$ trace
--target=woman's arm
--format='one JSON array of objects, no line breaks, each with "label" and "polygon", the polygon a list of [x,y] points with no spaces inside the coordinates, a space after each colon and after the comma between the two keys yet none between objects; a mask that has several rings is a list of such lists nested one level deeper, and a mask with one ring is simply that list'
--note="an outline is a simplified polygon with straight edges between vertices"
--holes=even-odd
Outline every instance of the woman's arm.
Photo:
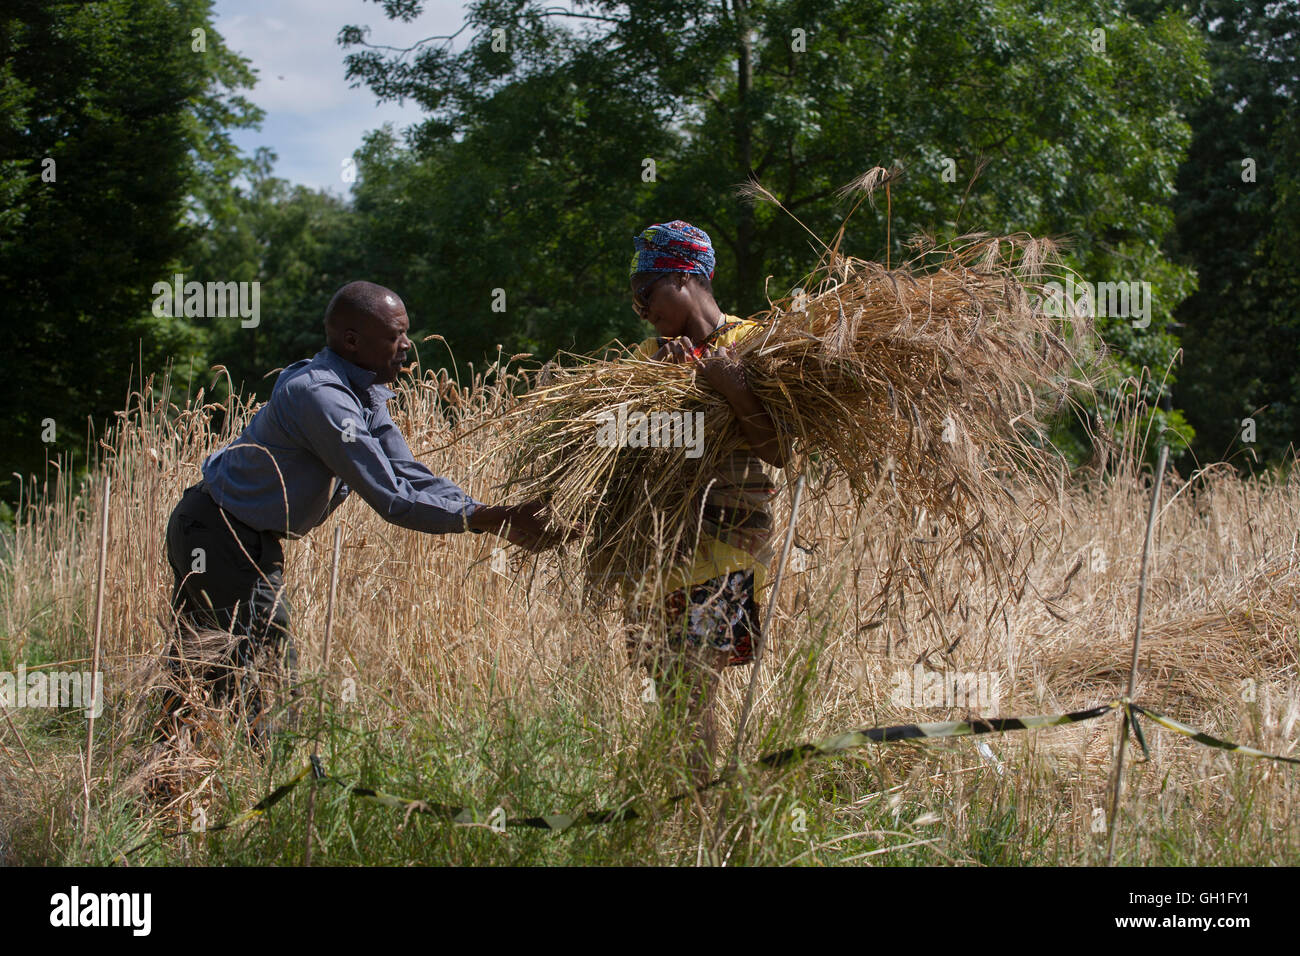
[{"label": "woman's arm", "polygon": [[696,356],[689,338],[681,337],[666,343],[653,358],[674,363],[693,362],[704,377],[731,405],[743,434],[756,455],[764,461],[779,468],[784,468],[788,457],[787,449],[783,448],[770,415],[745,381],[742,364],[727,347],[713,349],[701,356]]},{"label": "woman's arm", "polygon": [[778,468],[784,468],[788,457],[787,451],[780,441],[774,424],[766,409],[745,381],[742,365],[726,347],[710,351],[696,361],[704,377],[731,405],[743,434],[756,455],[764,461]]}]

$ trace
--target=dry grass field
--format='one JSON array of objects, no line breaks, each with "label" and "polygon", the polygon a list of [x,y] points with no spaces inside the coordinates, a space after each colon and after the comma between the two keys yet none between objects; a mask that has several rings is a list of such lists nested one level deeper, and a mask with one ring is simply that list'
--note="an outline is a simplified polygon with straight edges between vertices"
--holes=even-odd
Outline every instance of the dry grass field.
[{"label": "dry grass field", "polygon": [[[251,410],[233,402],[218,432],[209,407],[170,407],[165,384],[138,390],[99,451],[103,466],[81,490],[68,487],[54,468],[24,503],[0,573],[0,668],[90,670],[103,474],[111,476],[110,527],[102,631],[106,696],[88,782],[84,770],[86,721],[80,711],[8,707],[0,733],[0,860],[13,863],[106,863],[151,835],[230,818],[302,767],[316,737],[331,774],[393,793],[471,807],[482,822],[499,806],[512,816],[635,806],[646,810],[638,820],[552,833],[446,821],[351,800],[340,788],[321,788],[315,806],[314,860],[337,864],[1087,864],[1105,861],[1105,819],[1119,716],[1048,730],[934,742],[873,747],[779,771],[744,771],[731,783],[656,814],[653,799],[684,781],[642,677],[626,664],[618,613],[591,607],[555,555],[501,560],[492,535],[431,537],[388,526],[356,499],[305,540],[288,544],[286,573],[308,694],[295,724],[264,757],[246,745],[232,716],[200,712],[177,740],[155,740],[171,578],[164,551],[165,520],[204,456],[229,439]],[[797,555],[782,585],[742,758],[861,726],[1076,710],[1114,699],[1126,684],[1151,475],[1136,467],[1139,434],[1102,480],[1062,486],[1055,514],[1028,561],[1024,593],[1004,608],[988,607],[978,574],[956,557],[933,557],[929,526],[884,533],[890,513],[850,507],[841,489],[819,488],[797,520]],[[1300,474],[1242,481],[1223,465],[1192,476],[1167,474],[1151,563],[1137,700],[1206,731],[1272,752],[1300,755]],[[1218,752],[1147,725],[1150,762],[1131,749],[1117,860],[1124,864],[1294,864],[1300,861],[1297,768]],[[502,474],[493,415],[510,399],[489,380],[465,389],[432,374],[405,380],[391,409],[418,458],[488,502]],[[308,789],[303,786],[259,819],[235,829],[157,841],[130,858],[132,863],[297,864],[304,859]],[[897,693],[919,666],[953,680],[978,672],[996,677],[993,707]],[[334,525],[344,533],[329,671],[321,666]],[[728,750],[750,671],[726,674],[720,704],[724,751]],[[882,603],[882,582],[905,567],[914,573]]]}]

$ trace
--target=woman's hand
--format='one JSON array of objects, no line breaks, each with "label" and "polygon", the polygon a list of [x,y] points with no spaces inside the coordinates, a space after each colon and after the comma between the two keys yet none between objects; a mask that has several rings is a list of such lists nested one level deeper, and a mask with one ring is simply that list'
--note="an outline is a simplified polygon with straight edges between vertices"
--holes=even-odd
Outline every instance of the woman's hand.
[{"label": "woman's hand", "polygon": [[742,363],[729,348],[724,346],[710,351],[695,360],[697,368],[712,387],[725,397],[730,397],[748,391]]},{"label": "woman's hand", "polygon": [[653,359],[678,364],[692,363],[696,370],[731,406],[743,434],[757,456],[767,463],[784,468],[789,455],[778,439],[775,426],[766,410],[750,388],[745,377],[743,363],[730,348],[725,346],[709,350],[701,356],[689,337],[681,336],[668,342],[655,353]]},{"label": "woman's hand", "polygon": [[673,364],[685,364],[695,361],[694,351],[695,347],[691,339],[687,336],[683,335],[669,341],[651,357],[655,360],[667,362]]},{"label": "woman's hand", "polygon": [[760,459],[779,468],[785,468],[788,458],[788,451],[780,441],[771,417],[746,380],[743,363],[730,348],[724,346],[711,350],[705,355],[695,360],[697,369],[714,389],[725,398],[730,405],[745,439]]},{"label": "woman's hand", "polygon": [[692,364],[711,386],[724,396],[729,397],[747,390],[742,363],[735,357],[735,353],[727,347],[711,349],[701,355],[691,339],[684,335],[665,343],[654,355],[653,359],[674,364]]}]

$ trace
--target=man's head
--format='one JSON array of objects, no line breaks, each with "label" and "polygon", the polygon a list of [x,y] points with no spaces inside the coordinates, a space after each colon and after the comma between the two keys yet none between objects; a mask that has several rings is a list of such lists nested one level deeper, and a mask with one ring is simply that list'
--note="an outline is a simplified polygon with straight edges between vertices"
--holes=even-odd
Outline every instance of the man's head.
[{"label": "man's head", "polygon": [[391,290],[367,281],[354,281],[345,285],[336,292],[326,309],[325,318],[326,342],[331,349],[355,365],[376,373],[375,383],[387,383],[395,380],[405,362],[411,343],[407,336],[409,321],[402,300]]},{"label": "man's head", "polygon": [[711,285],[716,260],[711,240],[704,231],[680,219],[652,225],[634,239],[635,250],[630,269],[634,308],[641,317],[653,325],[658,335],[671,339],[684,334],[690,316],[712,316],[718,312]]}]

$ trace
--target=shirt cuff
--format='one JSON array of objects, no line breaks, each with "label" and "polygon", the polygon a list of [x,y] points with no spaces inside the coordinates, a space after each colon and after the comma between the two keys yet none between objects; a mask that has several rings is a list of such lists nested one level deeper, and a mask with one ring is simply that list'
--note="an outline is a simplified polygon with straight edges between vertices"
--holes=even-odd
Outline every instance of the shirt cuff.
[{"label": "shirt cuff", "polygon": [[484,507],[483,503],[477,501],[471,498],[469,503],[462,512],[462,514],[466,522],[465,529],[475,534],[480,534],[484,533],[484,529],[476,528],[470,528],[468,525],[468,520],[471,515],[481,507]]}]

